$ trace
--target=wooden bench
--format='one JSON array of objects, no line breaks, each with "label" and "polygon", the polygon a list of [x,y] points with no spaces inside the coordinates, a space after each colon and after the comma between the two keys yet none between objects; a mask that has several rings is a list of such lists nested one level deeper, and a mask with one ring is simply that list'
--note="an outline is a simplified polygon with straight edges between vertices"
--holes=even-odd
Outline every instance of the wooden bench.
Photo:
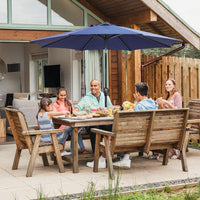
[{"label": "wooden bench", "polygon": [[189,138],[190,141],[198,143],[200,142],[200,99],[192,99],[189,101],[188,108],[190,109],[189,112],[188,122]]},{"label": "wooden bench", "polygon": [[[123,111],[117,112],[114,117],[114,121],[113,125],[112,132],[100,130],[101,129],[92,129],[92,132],[96,132],[96,142],[94,160],[94,166],[93,171],[98,173],[98,163],[99,155],[101,151],[105,151],[107,160],[107,164],[110,178],[114,179],[112,160],[114,153],[123,152],[144,152],[148,154],[150,150],[163,150],[164,156],[162,165],[167,165],[168,161],[169,152],[170,148],[174,147],[180,150],[181,154],[181,158],[182,166],[183,171],[188,171],[186,160],[185,151],[186,145],[187,147],[188,132],[186,132],[186,127],[188,116],[189,108],[184,109],[174,109],[143,111],[131,111],[133,112]],[[100,144],[101,136],[103,136],[104,140],[104,145]]]}]

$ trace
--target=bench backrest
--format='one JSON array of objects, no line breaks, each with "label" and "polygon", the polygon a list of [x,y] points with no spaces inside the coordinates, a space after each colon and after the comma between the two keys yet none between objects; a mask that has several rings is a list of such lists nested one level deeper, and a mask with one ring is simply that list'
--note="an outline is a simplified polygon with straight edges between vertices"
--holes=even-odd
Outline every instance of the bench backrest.
[{"label": "bench backrest", "polygon": [[119,148],[119,149],[126,148],[129,146],[130,148],[135,147],[142,147],[145,145],[148,132],[150,128],[151,122],[151,118],[154,112],[150,111],[136,111],[134,112],[124,111],[122,112],[118,112],[115,114],[113,126],[113,130],[116,134],[115,142],[115,146]]},{"label": "bench backrest", "polygon": [[155,111],[155,116],[154,120],[153,125],[151,140],[151,145],[162,144],[176,144],[179,149],[183,143],[185,139],[186,130],[186,126],[188,117],[188,113],[189,109],[185,108],[183,109],[173,109],[159,110]]},{"label": "bench backrest", "polygon": [[200,119],[200,99],[192,99],[189,101],[188,108],[190,109],[189,112],[189,119]]},{"label": "bench backrest", "polygon": [[185,139],[186,126],[188,115],[188,108],[185,109],[172,109],[160,110],[138,111],[130,111],[117,112],[114,117],[113,130],[116,134],[116,136],[114,140],[115,152],[124,150],[127,151],[134,151],[134,149],[140,149],[140,148],[144,151],[148,153],[153,145],[173,143],[177,143],[179,148]]}]

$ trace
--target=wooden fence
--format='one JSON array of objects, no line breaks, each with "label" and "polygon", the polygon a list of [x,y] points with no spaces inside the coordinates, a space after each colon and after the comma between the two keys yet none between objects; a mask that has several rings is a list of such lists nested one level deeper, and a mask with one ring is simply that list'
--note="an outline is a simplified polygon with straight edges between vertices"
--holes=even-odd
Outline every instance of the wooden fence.
[{"label": "wooden fence", "polygon": [[[165,95],[165,83],[168,78],[174,78],[176,82],[177,86],[177,87],[181,93],[183,100],[183,106],[186,107],[190,99],[196,99],[200,98],[200,59],[185,58],[179,57],[173,57],[167,56],[169,57],[163,57],[161,61],[155,63],[144,68],[144,81],[148,83],[150,90],[148,95],[154,99]],[[147,61],[151,60],[156,57],[154,56],[148,56],[144,55],[146,56],[142,56],[142,64],[147,62]]]},{"label": "wooden fence", "polygon": [[[165,92],[165,83],[168,78],[174,78],[177,84],[177,87],[181,93],[183,100],[183,106],[186,107],[190,99],[200,99],[200,59],[185,58],[179,57],[169,57],[164,57],[159,61],[144,68],[144,81],[148,83],[149,87],[149,97],[155,99],[159,97],[163,97]],[[129,73],[136,73],[130,70],[132,66],[132,60],[134,59],[131,54],[126,55],[120,53],[116,53],[112,55],[112,68],[110,68],[110,81],[111,95],[111,99],[117,99],[117,103],[120,104],[126,100],[130,101],[134,101],[133,97],[135,81],[130,77],[134,77]],[[143,64],[156,57],[151,55],[142,55],[141,59],[141,63]]]}]

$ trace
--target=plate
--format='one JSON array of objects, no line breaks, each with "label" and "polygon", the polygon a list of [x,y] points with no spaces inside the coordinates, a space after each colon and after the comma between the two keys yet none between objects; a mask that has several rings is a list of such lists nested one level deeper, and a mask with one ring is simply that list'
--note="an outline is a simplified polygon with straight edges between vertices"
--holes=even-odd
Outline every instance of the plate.
[{"label": "plate", "polygon": [[73,114],[76,116],[82,116],[87,115],[87,112],[85,111],[73,111]]},{"label": "plate", "polygon": [[56,117],[63,118],[66,116],[64,115],[59,115]]},{"label": "plate", "polygon": [[71,116],[67,117],[68,119],[81,120],[90,119],[94,116],[90,115],[86,115],[82,116],[75,116],[77,117]]}]

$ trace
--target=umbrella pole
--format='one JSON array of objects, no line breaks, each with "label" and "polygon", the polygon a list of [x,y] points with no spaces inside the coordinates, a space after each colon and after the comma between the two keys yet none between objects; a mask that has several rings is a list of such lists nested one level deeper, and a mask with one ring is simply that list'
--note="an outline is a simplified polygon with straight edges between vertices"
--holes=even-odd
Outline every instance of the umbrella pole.
[{"label": "umbrella pole", "polygon": [[[107,87],[107,55],[108,49],[107,51],[107,46],[106,44],[105,53],[105,85],[104,89],[105,101],[105,106],[107,109],[107,97],[109,94],[109,89]],[[107,44],[107,41],[106,42]]]}]

